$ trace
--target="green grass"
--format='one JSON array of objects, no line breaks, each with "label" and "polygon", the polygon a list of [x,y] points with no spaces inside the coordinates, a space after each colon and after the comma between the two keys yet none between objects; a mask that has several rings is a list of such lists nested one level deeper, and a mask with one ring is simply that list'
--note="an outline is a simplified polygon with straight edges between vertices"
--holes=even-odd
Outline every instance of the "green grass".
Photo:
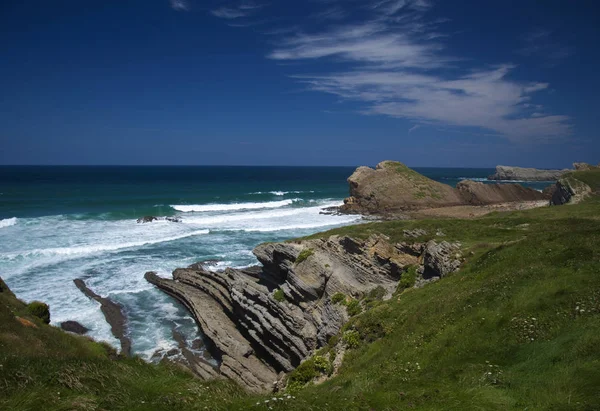
[{"label": "green grass", "polygon": [[0,282],[0,409],[5,410],[180,410],[229,409],[229,404],[245,395],[240,388],[229,382],[217,382],[205,383],[195,378],[188,372],[173,365],[151,365],[137,358],[122,358],[108,345],[93,342],[87,338],[68,334],[55,327],[47,325],[38,317],[30,313],[26,305],[4,290],[4,284]]},{"label": "green grass", "polygon": [[282,289],[279,288],[275,290],[273,294],[274,299],[278,301],[278,302],[282,302],[286,301],[286,298],[284,293]]},{"label": "green grass", "polygon": [[[467,260],[461,270],[421,289],[409,288],[409,279],[387,302],[375,298],[364,306],[365,311],[352,317],[330,344],[300,366],[290,377],[294,398],[274,401],[271,396],[246,395],[232,384],[223,382],[205,383],[195,379],[185,372],[167,365],[153,366],[140,360],[117,358],[106,346],[60,332],[27,313],[25,306],[3,291],[0,296],[0,409],[20,410],[119,409],[145,410],[180,409],[279,410],[600,410],[600,198],[591,197],[579,204],[492,215],[471,220],[436,220],[379,222],[337,229],[314,237],[335,233],[364,238],[373,233],[385,233],[394,241],[406,241],[402,229],[423,228],[429,233],[416,241],[432,239],[460,241]],[[311,384],[312,379],[329,374],[338,340],[348,348],[338,375],[319,385]],[[577,178],[591,185],[600,183],[600,173],[577,172]],[[15,319],[15,314],[31,320],[38,328],[25,327]],[[441,229],[446,236],[436,238],[436,230]]]}]

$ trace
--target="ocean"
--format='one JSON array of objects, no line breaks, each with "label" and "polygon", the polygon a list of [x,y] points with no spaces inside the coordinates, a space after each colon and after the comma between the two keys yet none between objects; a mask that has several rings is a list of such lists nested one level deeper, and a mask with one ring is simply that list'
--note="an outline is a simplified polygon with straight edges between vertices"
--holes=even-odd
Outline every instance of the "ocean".
[{"label": "ocean", "polygon": [[[57,325],[66,320],[78,321],[91,330],[88,335],[119,348],[119,341],[113,337],[97,303],[88,299],[73,284],[73,279],[82,278],[93,291],[122,304],[128,321],[128,331],[134,353],[149,360],[158,349],[165,351],[178,346],[171,333],[174,327],[191,342],[200,334],[191,316],[180,304],[145,281],[144,272],[153,271],[166,278],[175,268],[206,260],[216,260],[214,269],[249,266],[257,264],[251,250],[261,242],[286,240],[336,227],[360,222],[360,217],[320,214],[323,208],[341,204],[349,192],[346,180],[355,167],[192,167],[0,166],[0,275],[17,295],[25,301],[40,300],[50,304],[52,324]],[[485,181],[494,169],[414,168],[419,172],[437,181],[452,185],[465,178]],[[177,217],[181,222],[157,221],[141,224],[135,220],[146,215]],[[550,183],[525,183],[540,190]]]}]

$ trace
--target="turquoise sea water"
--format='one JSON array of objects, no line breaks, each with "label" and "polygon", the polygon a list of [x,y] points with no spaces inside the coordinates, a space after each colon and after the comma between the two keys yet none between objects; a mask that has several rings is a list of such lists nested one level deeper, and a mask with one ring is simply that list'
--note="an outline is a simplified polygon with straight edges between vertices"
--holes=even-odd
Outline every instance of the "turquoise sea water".
[{"label": "turquoise sea water", "polygon": [[[72,283],[74,278],[83,278],[91,289],[122,304],[128,318],[128,330],[136,353],[149,359],[156,350],[176,347],[171,330],[175,327],[192,341],[199,333],[192,319],[179,304],[143,280],[145,271],[156,271],[162,276],[169,276],[174,269],[202,260],[219,260],[216,268],[248,266],[257,263],[250,250],[261,242],[283,240],[361,221],[359,217],[321,214],[323,207],[339,205],[348,194],[346,179],[355,167],[52,167],[12,166],[0,168],[0,274],[19,297],[27,301],[39,299],[50,303],[53,324],[74,319],[91,329],[90,335],[118,346],[96,303],[86,298]],[[416,170],[435,180],[452,185],[465,178],[484,181],[493,169],[465,169],[417,168]],[[136,219],[145,215],[175,216],[181,219],[180,223],[160,221],[138,225]],[[534,183],[533,188],[541,189],[549,183]]]}]

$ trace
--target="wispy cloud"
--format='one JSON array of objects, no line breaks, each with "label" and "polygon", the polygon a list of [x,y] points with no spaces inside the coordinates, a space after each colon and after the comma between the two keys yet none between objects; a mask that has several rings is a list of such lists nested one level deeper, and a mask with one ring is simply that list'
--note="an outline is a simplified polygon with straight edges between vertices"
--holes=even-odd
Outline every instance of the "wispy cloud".
[{"label": "wispy cloud", "polygon": [[190,5],[188,1],[186,0],[170,0],[170,4],[173,9],[177,11],[189,11],[190,9]]},{"label": "wispy cloud", "polygon": [[534,57],[543,61],[544,65],[551,67],[555,66],[569,57],[573,54],[573,50],[558,39],[555,32],[547,29],[537,28],[527,33],[523,38],[523,42],[524,46],[517,51],[520,55]]},{"label": "wispy cloud", "polygon": [[438,29],[446,20],[427,21],[425,14],[432,5],[429,1],[391,0],[370,1],[369,8],[374,14],[364,21],[333,25],[314,32],[299,31],[280,40],[268,57],[278,61],[322,60],[346,63],[342,65],[329,65],[333,70],[325,74],[292,76],[312,90],[333,94],[342,98],[365,103],[363,113],[383,115],[442,125],[480,128],[497,133],[513,141],[548,141],[564,138],[572,133],[568,116],[541,114],[544,107],[530,102],[536,94],[548,90],[548,84],[540,82],[517,82],[509,78],[517,66],[510,64],[487,67],[460,69],[461,59],[450,54],[441,39],[446,35]]},{"label": "wispy cloud", "polygon": [[253,14],[255,10],[262,8],[265,5],[249,2],[245,2],[237,4],[226,7],[222,7],[215,9],[211,10],[211,14],[217,17],[227,19],[236,19],[249,16]]},{"label": "wispy cloud", "polygon": [[417,124],[417,125],[412,126],[408,131],[409,134],[414,131],[420,128],[421,126]]},{"label": "wispy cloud", "polygon": [[[296,21],[294,26],[278,27],[268,34],[278,33],[272,50],[266,57],[279,62],[314,62],[319,74],[290,75],[311,90],[335,95],[344,100],[358,101],[363,104],[362,113],[368,115],[382,115],[406,119],[423,124],[481,129],[478,135],[498,135],[514,141],[549,141],[562,139],[573,133],[568,116],[547,114],[548,109],[533,101],[537,94],[551,91],[547,83],[532,81],[516,81],[511,78],[517,66],[510,64],[500,64],[493,66],[478,66],[451,53],[446,44],[450,35],[443,27],[449,20],[441,18],[431,19],[426,16],[434,5],[431,0],[314,0],[322,6],[322,11],[309,15],[311,23],[303,25]],[[243,7],[244,2],[237,5],[213,10],[215,16],[230,19],[245,17],[261,6]],[[529,47],[523,53],[537,53],[541,44],[547,44],[552,34],[540,31],[529,36]],[[416,130],[420,125],[415,125],[408,132]]]}]

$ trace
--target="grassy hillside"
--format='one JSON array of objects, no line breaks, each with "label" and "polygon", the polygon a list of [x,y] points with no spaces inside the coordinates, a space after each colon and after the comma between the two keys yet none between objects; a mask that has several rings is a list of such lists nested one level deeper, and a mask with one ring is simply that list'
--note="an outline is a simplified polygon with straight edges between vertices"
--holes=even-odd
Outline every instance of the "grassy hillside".
[{"label": "grassy hillside", "polygon": [[[346,328],[356,339],[347,352],[339,375],[320,385],[311,385],[278,399],[245,395],[228,382],[205,383],[193,379],[186,373],[165,365],[153,366],[134,359],[112,359],[114,352],[102,345],[65,334],[27,315],[24,306],[11,296],[0,292],[0,409],[240,409],[315,410],[510,410],[600,410],[600,215],[600,198],[595,196],[580,204],[493,215],[471,220],[436,220],[380,222],[342,228],[316,235],[345,234],[363,238],[372,233],[385,233],[395,241],[404,241],[403,229],[423,228],[429,233],[419,240],[435,238],[462,242],[467,261],[460,271],[424,288],[400,290],[390,301],[371,303],[371,309],[352,318]],[[600,172],[580,172],[572,174],[595,189],[600,189]],[[37,328],[23,326],[14,315],[32,320]]]},{"label": "grassy hillside", "polygon": [[138,359],[118,357],[110,346],[93,342],[89,339],[68,334],[57,328],[47,325],[41,320],[29,314],[26,306],[9,292],[0,281],[0,305],[0,410],[195,410],[214,409],[215,403],[227,410],[227,403],[243,395],[242,391],[231,383],[219,382],[208,384],[199,381],[178,367],[165,365],[155,366]]}]

